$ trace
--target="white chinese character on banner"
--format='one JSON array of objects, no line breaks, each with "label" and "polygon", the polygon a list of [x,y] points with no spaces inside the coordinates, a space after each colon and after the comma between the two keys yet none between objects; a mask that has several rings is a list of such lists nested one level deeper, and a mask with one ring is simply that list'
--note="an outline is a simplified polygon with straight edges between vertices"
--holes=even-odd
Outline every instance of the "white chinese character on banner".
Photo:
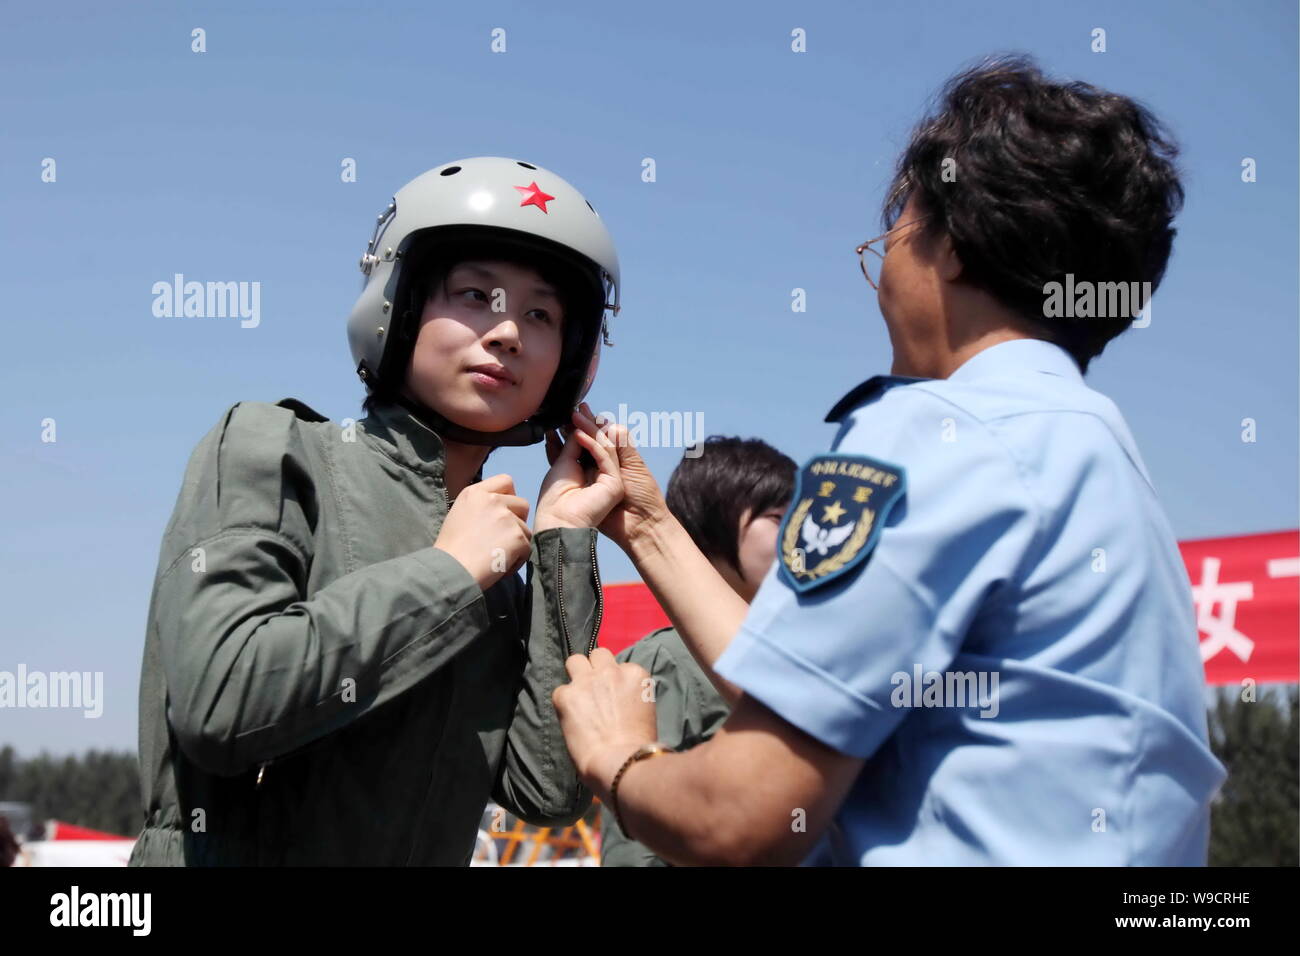
[{"label": "white chinese character on banner", "polygon": [[[1221,562],[1219,558],[1205,557],[1202,563],[1201,584],[1192,588],[1196,609],[1198,629],[1208,635],[1200,644],[1202,661],[1206,663],[1227,646],[1241,661],[1249,661],[1255,642],[1236,629],[1235,617],[1239,601],[1252,599],[1254,595],[1253,583],[1249,582],[1219,583]],[[1221,615],[1216,617],[1213,612],[1216,605],[1221,606]]]},{"label": "white chinese character on banner", "polygon": [[1267,563],[1268,573],[1271,578],[1300,577],[1300,557],[1270,559]]}]

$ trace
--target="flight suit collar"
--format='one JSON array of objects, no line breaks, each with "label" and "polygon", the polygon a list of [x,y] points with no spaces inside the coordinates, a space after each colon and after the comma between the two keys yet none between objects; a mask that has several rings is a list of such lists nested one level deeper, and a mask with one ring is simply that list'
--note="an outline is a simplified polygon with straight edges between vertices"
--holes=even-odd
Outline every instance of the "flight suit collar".
[{"label": "flight suit collar", "polygon": [[411,411],[395,403],[381,401],[372,405],[372,411],[362,422],[362,432],[370,437],[385,455],[399,464],[413,471],[441,479],[445,472],[445,448],[441,437],[427,425],[417,419]]}]

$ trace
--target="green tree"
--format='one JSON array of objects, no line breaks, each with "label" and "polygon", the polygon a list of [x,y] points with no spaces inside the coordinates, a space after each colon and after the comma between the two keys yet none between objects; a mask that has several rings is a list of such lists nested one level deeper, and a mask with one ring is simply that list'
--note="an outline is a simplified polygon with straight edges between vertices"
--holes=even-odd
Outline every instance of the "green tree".
[{"label": "green tree", "polygon": [[1300,860],[1300,689],[1292,684],[1284,692],[1261,691],[1257,700],[1243,700],[1244,692],[1219,688],[1209,715],[1210,745],[1229,773],[1211,808],[1210,866],[1295,866]]},{"label": "green tree", "polygon": [[125,836],[137,836],[142,824],[137,757],[131,753],[89,751],[83,756],[54,757],[43,753],[26,760],[17,757],[8,745],[0,750],[0,800],[30,803],[34,821],[54,819]]}]

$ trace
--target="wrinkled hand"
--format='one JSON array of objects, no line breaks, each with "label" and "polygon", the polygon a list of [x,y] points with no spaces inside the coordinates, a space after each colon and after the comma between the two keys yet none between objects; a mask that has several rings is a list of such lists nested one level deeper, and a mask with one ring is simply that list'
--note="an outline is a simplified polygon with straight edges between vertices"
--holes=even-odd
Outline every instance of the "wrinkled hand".
[{"label": "wrinkled hand", "polygon": [[528,560],[531,550],[531,534],[526,521],[530,507],[525,499],[515,496],[512,477],[499,473],[467,487],[457,496],[439,531],[433,546],[453,556],[474,578],[483,591],[509,573],[515,572]]},{"label": "wrinkled hand", "polygon": [[595,792],[604,794],[621,764],[640,747],[657,739],[653,678],[640,665],[618,662],[607,648],[597,647],[589,656],[574,653],[565,662],[571,682],[554,689],[553,700],[573,763],[584,783]]},{"label": "wrinkled hand", "polygon": [[633,538],[669,515],[663,495],[653,475],[635,447],[625,426],[597,422],[588,405],[584,402],[575,413],[574,420],[580,431],[606,448],[612,448],[616,456],[624,493],[621,499],[598,526],[601,532],[627,551]]},{"label": "wrinkled hand", "polygon": [[[622,498],[624,491],[617,457],[612,446],[602,445],[594,435],[594,424],[591,435],[575,428],[563,444],[555,432],[546,435],[546,451],[551,467],[544,479],[539,493],[535,528],[536,532],[555,527],[597,527]],[[584,468],[578,459],[584,450],[589,452],[597,466]],[[579,415],[574,412],[574,422],[578,423]]]}]

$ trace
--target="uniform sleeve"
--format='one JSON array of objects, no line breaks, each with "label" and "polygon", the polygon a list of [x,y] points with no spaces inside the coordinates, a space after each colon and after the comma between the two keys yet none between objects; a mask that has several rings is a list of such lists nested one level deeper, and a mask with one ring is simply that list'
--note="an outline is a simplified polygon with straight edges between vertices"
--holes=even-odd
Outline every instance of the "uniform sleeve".
[{"label": "uniform sleeve", "polygon": [[[709,739],[724,722],[729,710],[674,630],[661,631],[630,646],[618,655],[616,659],[642,665],[654,680],[658,740],[678,751],[689,750]],[[643,844],[628,838],[607,806],[602,811],[602,866],[672,866]]]},{"label": "uniform sleeve", "polygon": [[871,756],[910,711],[899,690],[919,673],[942,672],[951,664],[977,616],[993,615],[1014,590],[1017,571],[1035,541],[1036,512],[1015,463],[988,427],[941,397],[913,386],[892,389],[877,401],[859,409],[841,432],[835,453],[868,456],[905,470],[906,486],[865,562],[816,588],[797,594],[774,565],[761,587],[738,635],[718,660],[714,669],[792,724],[836,750],[862,759]]},{"label": "uniform sleeve", "polygon": [[682,746],[691,747],[711,738],[730,716],[730,708],[685,646],[681,644],[675,667],[682,673],[680,679],[685,703],[686,723],[686,733]]},{"label": "uniform sleeve", "polygon": [[217,775],[234,775],[303,746],[367,714],[426,679],[489,626],[483,596],[473,577],[450,555],[430,547],[357,570],[304,598],[311,561],[317,492],[293,412],[263,403],[240,403],[231,408],[193,452],[173,517],[165,534],[155,592],[155,615],[169,702],[169,720],[182,750],[199,766]]},{"label": "uniform sleeve", "polygon": [[525,671],[507,738],[501,773],[493,797],[504,808],[527,822],[539,826],[567,826],[582,817],[591,804],[592,795],[581,783],[569,754],[552,699],[553,690],[569,681],[564,661],[573,653],[588,654],[594,646],[603,608],[595,550],[595,528],[553,528],[534,534],[520,619],[528,622]]}]

